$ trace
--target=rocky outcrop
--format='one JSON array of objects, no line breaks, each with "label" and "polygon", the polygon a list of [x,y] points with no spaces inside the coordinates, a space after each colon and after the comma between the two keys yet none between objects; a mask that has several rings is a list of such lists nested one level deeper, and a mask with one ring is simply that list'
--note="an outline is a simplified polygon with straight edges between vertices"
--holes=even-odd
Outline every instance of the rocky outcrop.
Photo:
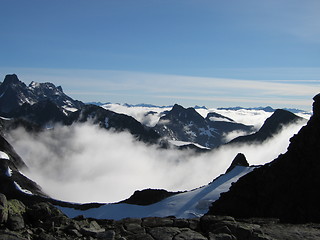
[{"label": "rocky outcrop", "polygon": [[290,144],[286,153],[281,155],[276,159],[270,163],[256,169],[240,179],[231,187],[229,192],[224,193],[210,208],[209,214],[230,215],[237,217],[271,217],[280,218],[282,221],[300,223],[298,222],[320,222],[320,197],[318,190],[320,187],[320,176],[319,178],[320,167],[320,94],[314,97],[313,110],[313,115],[305,126],[294,136],[290,140]]}]

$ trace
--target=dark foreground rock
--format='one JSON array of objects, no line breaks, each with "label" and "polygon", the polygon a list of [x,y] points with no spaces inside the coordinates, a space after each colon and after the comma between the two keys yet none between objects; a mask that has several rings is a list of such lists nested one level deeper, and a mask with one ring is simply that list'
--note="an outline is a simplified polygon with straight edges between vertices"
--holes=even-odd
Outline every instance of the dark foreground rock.
[{"label": "dark foreground rock", "polygon": [[223,193],[219,199],[211,206],[209,214],[218,215],[230,215],[236,217],[250,218],[251,217],[268,217],[279,218],[284,222],[299,223],[316,222],[320,223],[320,196],[319,192],[320,184],[320,176],[319,178],[320,167],[320,94],[314,97],[313,111],[313,115],[305,126],[295,136],[290,139],[290,144],[286,153],[281,155],[276,159],[270,163],[258,168],[241,178],[231,187],[229,192]]},{"label": "dark foreground rock", "polygon": [[201,218],[189,219],[178,219],[174,217],[159,218],[157,217],[151,217],[139,219],[132,219],[128,218],[117,221],[114,220],[88,219],[81,216],[71,219],[66,216],[59,210],[50,203],[41,202],[32,204],[28,206],[15,199],[7,199],[5,195],[0,194],[0,239],[7,240],[69,240],[73,239],[84,240],[92,240],[96,239],[107,240],[188,240],[266,240],[279,239],[283,240],[288,239],[292,240],[301,239],[320,239],[320,224],[306,224],[302,225],[284,224],[280,224],[277,219],[250,219],[242,220],[227,216],[218,216],[208,215]]}]

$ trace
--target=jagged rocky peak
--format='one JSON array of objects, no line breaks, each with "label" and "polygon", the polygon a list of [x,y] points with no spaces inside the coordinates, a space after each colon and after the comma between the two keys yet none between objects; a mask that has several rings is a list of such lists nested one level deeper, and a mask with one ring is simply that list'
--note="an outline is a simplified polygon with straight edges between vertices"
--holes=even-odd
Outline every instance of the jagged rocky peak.
[{"label": "jagged rocky peak", "polygon": [[28,86],[19,80],[16,74],[6,75],[4,82],[0,86],[0,113],[8,117],[13,117],[11,116],[14,112],[16,114],[23,105],[26,104],[32,105],[40,103],[49,99],[51,101],[59,107],[66,115],[79,109],[84,105],[81,101],[74,100],[65,94],[60,86],[56,87],[53,83],[48,82],[44,83],[31,82]]},{"label": "jagged rocky peak", "polygon": [[246,158],[244,154],[242,153],[238,153],[232,162],[230,166],[227,170],[226,173],[230,172],[234,167],[238,166],[242,166],[249,167],[249,163],[248,163]]},{"label": "jagged rocky peak", "polygon": [[33,89],[34,90],[43,89],[56,91],[58,93],[63,93],[63,90],[61,86],[56,86],[52,83],[48,82],[42,83],[35,82],[33,81],[29,84],[29,88]]},{"label": "jagged rocky peak", "polygon": [[175,104],[172,109],[166,116],[169,118],[178,118],[180,121],[183,120],[202,121],[203,119],[203,118],[193,107],[185,108],[183,106],[176,104]]},{"label": "jagged rocky peak", "polygon": [[22,87],[26,87],[26,85],[22,82],[21,82],[16,74],[7,74],[4,79],[4,80],[1,85],[2,85],[2,88],[11,86],[12,87],[20,86]]},{"label": "jagged rocky peak", "polygon": [[6,75],[4,80],[0,86],[0,112],[3,113],[7,113],[20,106],[24,103],[27,102],[33,103],[32,99],[26,85],[18,79],[17,75],[15,74],[9,74],[11,75]]},{"label": "jagged rocky peak", "polygon": [[25,84],[19,80],[16,74],[9,74],[5,76],[5,80],[4,78],[3,84]]}]

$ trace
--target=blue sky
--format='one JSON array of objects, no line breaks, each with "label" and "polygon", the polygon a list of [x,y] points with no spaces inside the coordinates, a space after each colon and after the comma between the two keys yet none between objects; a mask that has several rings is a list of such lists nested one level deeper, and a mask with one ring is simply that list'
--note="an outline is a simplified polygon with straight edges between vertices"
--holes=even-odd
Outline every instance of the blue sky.
[{"label": "blue sky", "polygon": [[186,106],[205,105],[209,107],[230,106],[254,106],[295,107],[310,110],[313,96],[320,91],[320,0],[270,0],[266,1],[252,0],[231,0],[227,1],[213,0],[134,0],[70,0],[66,1],[30,0],[2,0],[0,19],[0,73],[3,77],[8,73],[16,72],[21,80],[28,83],[33,80],[42,82],[49,81],[62,86],[66,93],[79,100],[88,101],[146,103],[165,105],[177,102]]}]

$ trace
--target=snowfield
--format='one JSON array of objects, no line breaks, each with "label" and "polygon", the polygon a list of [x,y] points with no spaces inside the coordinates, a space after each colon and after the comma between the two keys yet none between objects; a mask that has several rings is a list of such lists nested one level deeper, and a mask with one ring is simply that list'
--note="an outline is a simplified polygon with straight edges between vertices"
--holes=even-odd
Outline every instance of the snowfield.
[{"label": "snowfield", "polygon": [[186,192],[177,194],[167,198],[157,203],[145,206],[141,206],[137,205],[120,203],[121,204],[107,204],[100,207],[87,210],[86,211],[76,210],[72,208],[58,207],[61,210],[69,217],[75,217],[79,215],[83,215],[87,218],[91,217],[98,219],[112,219],[119,220],[125,218],[163,217],[170,216],[174,216],[178,218],[192,218],[199,217],[207,213],[211,203],[215,201],[219,198],[221,193],[228,191],[232,183],[237,181],[242,176],[252,171],[255,167],[247,167],[237,166],[226,174],[222,175],[209,184],[200,188]]}]

